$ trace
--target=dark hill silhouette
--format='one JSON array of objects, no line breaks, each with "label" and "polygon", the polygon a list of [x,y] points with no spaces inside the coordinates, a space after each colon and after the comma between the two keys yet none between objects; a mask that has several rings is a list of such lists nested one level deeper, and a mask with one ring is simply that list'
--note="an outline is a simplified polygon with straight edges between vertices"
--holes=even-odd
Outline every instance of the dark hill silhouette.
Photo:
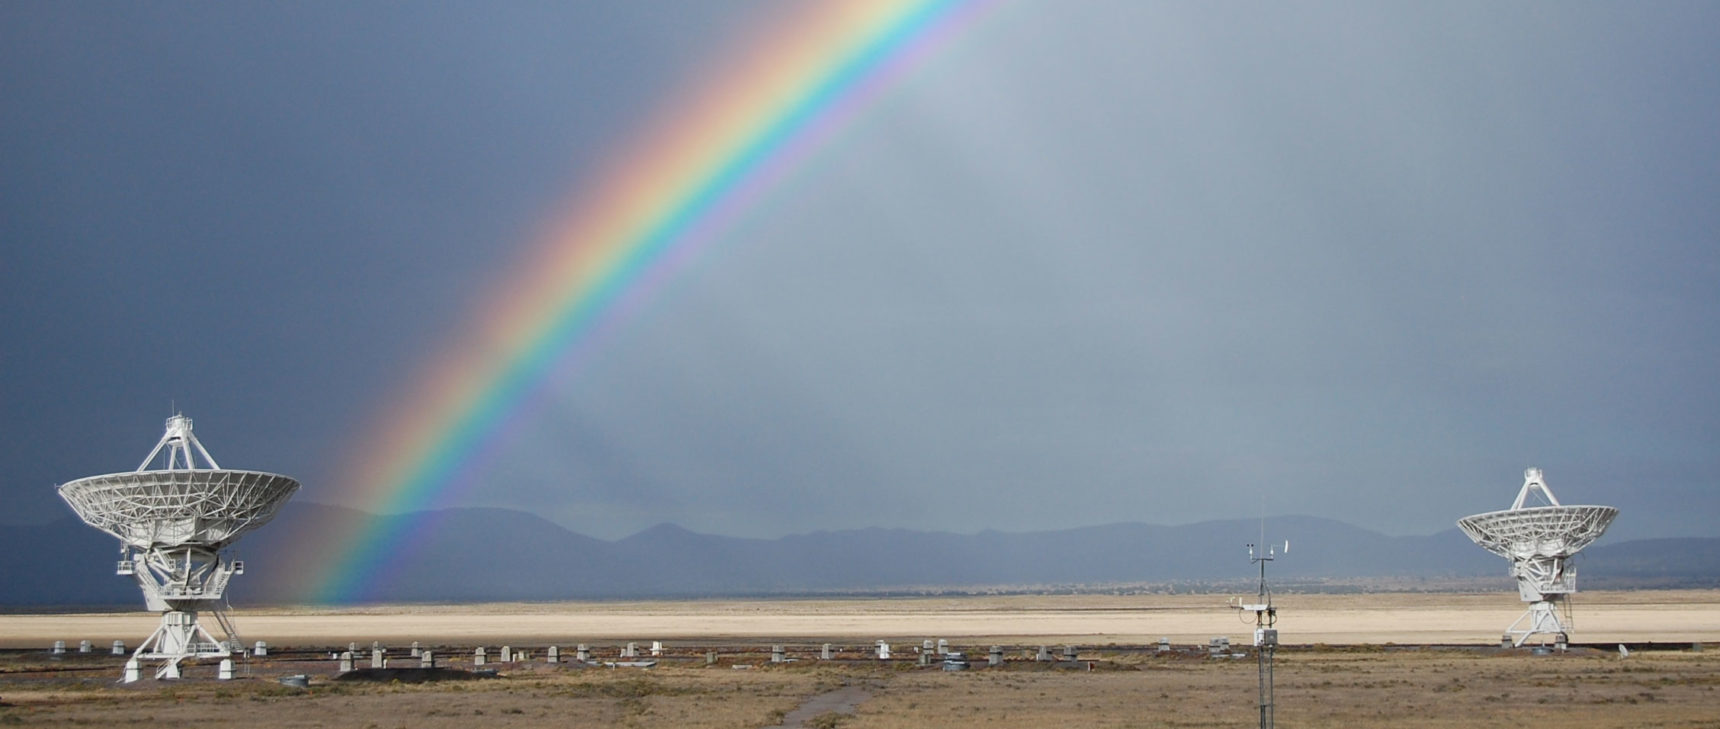
[{"label": "dark hill silhouette", "polygon": [[[1012,533],[989,530],[970,535],[880,528],[814,532],[773,539],[746,539],[700,534],[666,523],[613,542],[580,535],[528,512],[473,507],[386,518],[309,502],[288,504],[274,522],[247,536],[240,546],[249,568],[229,589],[235,604],[303,603],[312,599],[307,583],[325,568],[304,558],[316,546],[290,543],[328,529],[405,520],[415,526],[412,545],[398,554],[365,596],[372,601],[486,601],[725,596],[983,587],[1197,583],[1246,580],[1252,573],[1244,545],[1260,538],[1260,520],[1226,520],[1174,526],[1122,523],[1073,529]],[[1274,564],[1273,575],[1281,581],[1497,578],[1500,589],[1510,589],[1504,561],[1471,544],[1456,528],[1428,536],[1394,537],[1319,517],[1289,516],[1267,518],[1264,532],[1275,545],[1289,538],[1292,551]],[[53,523],[0,529],[0,604],[10,606],[141,605],[141,597],[130,579],[113,575],[117,542],[69,516]],[[1715,585],[1720,579],[1720,539],[1656,539],[1596,545],[1579,556],[1585,586]]]}]

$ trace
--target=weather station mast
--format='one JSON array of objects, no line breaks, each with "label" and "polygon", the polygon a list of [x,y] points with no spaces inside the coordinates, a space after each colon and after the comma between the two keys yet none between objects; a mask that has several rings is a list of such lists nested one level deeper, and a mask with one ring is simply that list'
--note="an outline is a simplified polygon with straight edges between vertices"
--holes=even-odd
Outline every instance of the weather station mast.
[{"label": "weather station mast", "polygon": [[[1279,551],[1270,547],[1263,548],[1253,544],[1247,544],[1251,563],[1257,565],[1259,570],[1259,580],[1256,601],[1252,603],[1243,603],[1233,599],[1232,604],[1241,613],[1253,612],[1255,621],[1254,644],[1256,648],[1259,679],[1259,728],[1270,729],[1274,726],[1274,656],[1278,643],[1278,633],[1275,627],[1277,618],[1266,576],[1267,563],[1274,561]],[[1284,541],[1282,552],[1287,554],[1289,543]]]},{"label": "weather station mast", "polygon": [[[297,480],[275,473],[222,469],[193,435],[191,419],[178,414],[167,419],[163,437],[135,471],[87,477],[59,485],[58,493],[84,522],[121,540],[117,574],[135,577],[149,610],[161,613],[161,624],[139,647],[127,664],[124,681],[138,681],[138,660],[160,661],[155,678],[180,679],[182,661],[199,658],[228,658],[242,646],[227,613],[225,590],[232,576],[244,573],[244,562],[231,558],[225,551],[244,534],[270,521],[300,486]],[[220,640],[199,619],[200,612],[211,614],[224,637]],[[150,468],[159,455],[162,467]]]}]

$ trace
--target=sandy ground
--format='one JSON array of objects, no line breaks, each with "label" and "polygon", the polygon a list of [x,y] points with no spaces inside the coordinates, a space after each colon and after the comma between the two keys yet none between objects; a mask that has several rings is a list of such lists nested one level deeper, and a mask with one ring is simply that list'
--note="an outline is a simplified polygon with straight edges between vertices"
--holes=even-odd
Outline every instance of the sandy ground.
[{"label": "sandy ground", "polygon": [[[1082,595],[893,599],[616,602],[535,604],[375,606],[362,609],[266,608],[236,610],[233,617],[246,644],[260,639],[278,647],[382,643],[560,645],[630,641],[844,642],[865,644],[878,639],[900,642],[935,636],[965,643],[1123,645],[1153,643],[1165,636],[1179,643],[1203,643],[1212,636],[1227,635],[1238,643],[1251,636],[1252,620],[1227,607],[1225,595]],[[1281,641],[1287,645],[1496,644],[1502,632],[1524,609],[1513,592],[1478,594],[1277,595]],[[1581,592],[1575,599],[1573,641],[1581,643],[1680,643],[1720,641],[1720,591]],[[157,616],[141,613],[7,615],[0,618],[0,648],[41,648],[63,639],[72,646],[87,638],[101,651],[118,638],[133,646],[157,626]]]}]

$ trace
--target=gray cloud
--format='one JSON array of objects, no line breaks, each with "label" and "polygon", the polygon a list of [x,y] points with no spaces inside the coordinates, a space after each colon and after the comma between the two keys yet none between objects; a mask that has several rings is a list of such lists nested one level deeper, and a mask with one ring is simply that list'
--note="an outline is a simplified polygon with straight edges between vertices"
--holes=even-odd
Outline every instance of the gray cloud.
[{"label": "gray cloud", "polygon": [[[1563,499],[1622,506],[1618,535],[1714,534],[1717,334],[1720,120],[1714,13],[1704,6],[1525,5],[1207,7],[1088,2],[1002,5],[930,59],[670,282],[640,315],[535,395],[545,403],[497,444],[460,502],[533,508],[582,531],[612,537],[661,520],[713,532],[763,535],[861,525],[1021,529],[1131,520],[1173,523],[1267,512],[1326,515],[1399,533],[1429,533],[1468,513],[1507,506],[1525,465],[1541,465]],[[51,483],[134,464],[175,396],[221,459],[304,475],[306,499],[341,502],[333,466],[395,387],[446,340],[561,200],[591,184],[595,166],[772,7],[690,10],[520,4],[475,16],[457,8],[242,6],[204,12],[8,6],[0,35],[7,104],[0,112],[4,257],[6,492],[24,520],[58,515]]]}]

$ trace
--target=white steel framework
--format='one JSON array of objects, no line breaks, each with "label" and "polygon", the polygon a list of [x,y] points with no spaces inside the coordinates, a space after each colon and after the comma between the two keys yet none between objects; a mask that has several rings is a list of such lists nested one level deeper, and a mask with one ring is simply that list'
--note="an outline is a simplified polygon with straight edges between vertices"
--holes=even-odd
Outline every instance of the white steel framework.
[{"label": "white steel framework", "polygon": [[[1456,522],[1463,532],[1480,546],[1511,561],[1510,574],[1517,580],[1522,601],[1530,603],[1528,610],[1507,628],[1505,635],[1517,647],[1536,634],[1553,635],[1560,644],[1566,642],[1570,626],[1569,595],[1577,591],[1575,566],[1568,563],[1569,558],[1599,538],[1619,512],[1615,507],[1587,505],[1562,506],[1547,485],[1539,468],[1525,470],[1525,481],[1510,509],[1468,516]],[[1546,504],[1532,505],[1529,497],[1539,495]]]},{"label": "white steel framework", "polygon": [[[135,650],[134,659],[159,661],[156,678],[179,678],[181,662],[189,658],[225,658],[243,645],[225,611],[224,592],[233,575],[244,573],[243,562],[226,558],[224,550],[244,534],[271,520],[300,485],[295,479],[272,473],[221,469],[192,433],[192,420],[177,414],[167,420],[164,436],[136,471],[88,477],[58,486],[59,494],[85,522],[121,540],[121,554],[116,573],[133,576],[143,592],[148,609],[162,613],[161,625]],[[213,614],[222,637],[218,637],[197,620],[200,612]],[[149,470],[160,455],[163,468]]]}]

